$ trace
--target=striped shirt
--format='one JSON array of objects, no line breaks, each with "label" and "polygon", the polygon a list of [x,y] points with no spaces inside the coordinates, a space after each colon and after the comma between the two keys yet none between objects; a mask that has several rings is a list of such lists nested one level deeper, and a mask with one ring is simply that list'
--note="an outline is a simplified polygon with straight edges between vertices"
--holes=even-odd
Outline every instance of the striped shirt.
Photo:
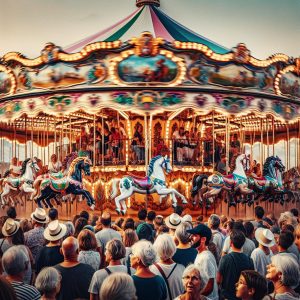
[{"label": "striped shirt", "polygon": [[18,300],[38,300],[42,297],[41,296],[38,290],[33,286],[20,282],[12,281],[11,284],[16,294]]}]

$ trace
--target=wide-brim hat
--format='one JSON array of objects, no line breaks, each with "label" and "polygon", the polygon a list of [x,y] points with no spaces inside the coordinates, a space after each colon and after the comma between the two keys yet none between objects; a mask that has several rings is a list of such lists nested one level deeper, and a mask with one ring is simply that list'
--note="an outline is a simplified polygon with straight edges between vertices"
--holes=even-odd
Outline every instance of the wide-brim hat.
[{"label": "wide-brim hat", "polygon": [[255,232],[255,238],[259,244],[264,245],[262,246],[270,247],[274,246],[276,242],[275,243],[274,235],[269,229],[261,228],[257,228]]},{"label": "wide-brim hat", "polygon": [[184,215],[182,218],[182,222],[188,222],[192,223],[193,219],[192,221],[192,216],[188,214]]},{"label": "wide-brim hat", "polygon": [[173,213],[165,219],[166,226],[171,229],[176,229],[178,225],[180,225],[182,221],[181,217],[177,214],[175,213]]},{"label": "wide-brim hat", "polygon": [[20,223],[11,218],[8,218],[4,224],[2,228],[2,234],[7,237],[9,236],[13,236],[18,230],[20,227]]},{"label": "wide-brim hat", "polygon": [[59,240],[65,236],[67,231],[67,228],[65,224],[59,223],[59,221],[57,220],[53,220],[55,221],[50,222],[47,227],[44,231],[44,236],[46,240],[51,241],[55,241]]},{"label": "wide-brim hat", "polygon": [[40,223],[48,223],[49,221],[49,217],[47,215],[45,210],[41,208],[36,208],[36,209],[31,215],[31,219],[32,219],[37,222]]}]

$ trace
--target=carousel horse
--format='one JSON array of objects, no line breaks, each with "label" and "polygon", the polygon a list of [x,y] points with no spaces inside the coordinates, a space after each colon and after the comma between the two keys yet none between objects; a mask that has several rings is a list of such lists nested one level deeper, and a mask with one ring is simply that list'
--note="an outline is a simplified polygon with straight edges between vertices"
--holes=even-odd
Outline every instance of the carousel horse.
[{"label": "carousel horse", "polygon": [[215,197],[223,190],[227,191],[230,197],[230,201],[229,205],[235,205],[232,196],[235,194],[239,193],[243,195],[247,195],[253,193],[253,190],[248,188],[248,180],[245,171],[249,165],[249,156],[245,154],[237,154],[233,159],[233,164],[232,168],[233,170],[232,174],[226,175],[222,175],[221,173],[217,172],[214,173],[207,178],[207,183],[208,191],[202,195],[204,199],[206,199],[211,197]]},{"label": "carousel horse", "polygon": [[36,174],[40,169],[37,163],[37,159],[35,158],[32,159],[28,158],[22,163],[21,174],[19,177],[7,177],[0,180],[0,183],[3,187],[3,191],[1,194],[1,206],[2,208],[6,205],[5,198],[14,198],[19,197],[25,194],[30,194],[34,192],[32,185],[34,181],[34,178]]},{"label": "carousel horse", "polygon": [[[125,215],[127,208],[125,201],[130,196],[134,193],[145,194],[149,194],[156,193],[161,196],[160,200],[161,202],[162,197],[166,196],[170,194],[172,198],[172,206],[175,207],[177,206],[177,201],[176,196],[181,197],[183,205],[187,203],[185,197],[181,194],[174,188],[167,188],[166,183],[165,177],[164,170],[169,174],[172,170],[169,158],[166,156],[159,155],[153,158],[152,158],[149,164],[146,177],[138,177],[131,174],[126,176],[122,178],[118,178],[113,180],[112,188],[111,199],[115,198],[116,208],[117,213],[120,214]],[[120,196],[117,196],[118,191],[117,186],[118,181],[119,183]]]},{"label": "carousel horse", "polygon": [[284,194],[289,194],[289,191],[284,189],[282,177],[282,173],[284,172],[285,168],[281,160],[278,156],[271,156],[266,159],[263,168],[263,176],[261,177],[252,176],[248,177],[248,186],[259,196],[257,197],[263,196],[263,200],[273,200],[275,197],[275,201],[279,196],[280,200],[280,203],[283,204],[283,200]]},{"label": "carousel horse", "polygon": [[50,200],[59,194],[64,195],[72,194],[75,195],[83,195],[87,199],[87,203],[93,211],[95,207],[95,201],[92,196],[88,191],[83,188],[82,179],[82,170],[86,176],[90,176],[90,167],[92,164],[90,159],[86,157],[76,157],[72,162],[69,168],[67,175],[60,178],[50,176],[43,179],[39,179],[34,182],[34,187],[39,189],[41,194],[34,199],[37,203],[39,207],[42,207],[41,201],[46,200],[47,206],[52,207]]}]

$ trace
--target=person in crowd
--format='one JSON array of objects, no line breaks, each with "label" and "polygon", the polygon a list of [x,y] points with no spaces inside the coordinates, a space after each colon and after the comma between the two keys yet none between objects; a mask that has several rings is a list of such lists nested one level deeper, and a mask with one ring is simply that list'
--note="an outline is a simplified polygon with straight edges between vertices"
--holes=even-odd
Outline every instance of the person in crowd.
[{"label": "person in crowd", "polygon": [[44,237],[48,242],[48,244],[42,248],[37,257],[36,262],[36,271],[37,275],[44,267],[54,266],[62,262],[63,262],[64,258],[60,251],[62,240],[66,233],[67,229],[65,225],[61,223],[57,220],[53,220],[55,221],[50,222],[44,232]]},{"label": "person in crowd", "polygon": [[269,298],[265,297],[264,300],[272,299],[277,300],[300,300],[300,295],[295,292],[294,289],[299,283],[300,272],[299,267],[299,263],[295,261],[292,257],[287,254],[283,254],[281,255],[276,255],[271,258],[271,264],[267,268],[267,273],[266,278],[272,281],[274,286],[274,293],[271,294]]},{"label": "person in crowd", "polygon": [[0,256],[2,256],[5,251],[14,245],[13,242],[13,237],[18,233],[20,226],[19,222],[15,221],[14,219],[8,218],[5,222],[2,228],[2,236],[3,234],[4,238],[0,239]]},{"label": "person in crowd", "polygon": [[122,228],[122,226],[124,222],[124,218],[120,217],[119,217],[115,220],[114,225],[115,225],[119,227],[120,228]]},{"label": "person in crowd", "polygon": [[96,271],[100,268],[101,259],[99,251],[98,252],[97,241],[94,233],[87,229],[83,229],[78,236],[79,248],[79,250],[78,261],[89,265]]},{"label": "person in crowd", "polygon": [[221,290],[221,295],[226,299],[238,300],[235,294],[235,285],[238,281],[239,278],[242,271],[247,270],[254,270],[253,262],[251,258],[242,252],[242,248],[245,242],[245,236],[243,232],[238,230],[233,230],[230,236],[230,244],[232,251],[228,254],[222,257],[219,266],[217,281],[220,286]]},{"label": "person in crowd", "polygon": [[201,273],[200,269],[197,265],[193,264],[189,264],[185,269],[182,276],[182,279],[185,292],[174,299],[175,300],[208,300],[208,298],[201,294],[204,284],[202,279],[201,277]]},{"label": "person in crowd", "polygon": [[178,214],[180,217],[182,216],[184,211],[184,207],[180,205],[177,205],[174,209],[174,213]]},{"label": "person in crowd", "polygon": [[173,213],[166,218],[165,217],[165,222],[166,226],[170,229],[170,234],[174,236],[175,235],[175,231],[177,227],[182,223],[181,218],[178,214],[174,213]]},{"label": "person in crowd", "polygon": [[222,154],[220,160],[218,161],[216,169],[217,171],[218,172],[224,175],[228,174],[227,173],[226,164],[227,158],[225,154]]},{"label": "person in crowd", "polygon": [[255,237],[259,245],[252,253],[251,256],[252,261],[253,259],[254,267],[255,271],[256,271],[263,276],[266,276],[267,271],[267,267],[271,262],[271,258],[273,254],[270,248],[275,244],[275,241],[273,233],[268,229],[266,229],[261,227],[256,229],[255,233]]},{"label": "person in crowd", "polygon": [[135,225],[134,220],[133,218],[126,218],[123,223],[122,229],[125,231],[126,229],[130,229],[134,230],[135,229]]},{"label": "person in crowd", "polygon": [[298,256],[293,253],[289,252],[288,249],[293,245],[294,241],[294,236],[292,232],[288,230],[284,230],[280,233],[278,241],[278,247],[279,253],[280,255],[284,253],[288,254],[289,255],[295,259],[297,262],[298,260]]},{"label": "person in crowd", "polygon": [[15,292],[12,286],[4,277],[0,276],[0,300],[17,300],[17,297]]},{"label": "person in crowd", "polygon": [[156,239],[153,245],[156,251],[159,258],[159,261],[150,266],[150,271],[157,275],[161,275],[167,285],[168,295],[167,299],[171,300],[183,293],[184,290],[182,282],[182,275],[185,268],[183,265],[175,263],[172,258],[176,251],[176,247],[175,243],[173,239],[169,234],[165,233],[166,234],[159,235]]},{"label": "person in crowd", "polygon": [[106,243],[105,254],[106,262],[108,263],[108,267],[102,269],[95,272],[93,276],[89,287],[90,299],[93,300],[99,299],[99,292],[104,279],[113,273],[118,272],[126,273],[130,275],[134,274],[135,270],[129,266],[124,266],[121,261],[125,257],[126,251],[124,244],[118,239],[114,238]]},{"label": "person in crowd", "polygon": [[41,295],[41,300],[56,300],[56,297],[60,290],[61,286],[61,276],[59,272],[53,267],[47,267],[42,270],[39,274],[36,279],[35,286],[40,293]]},{"label": "person in crowd", "polygon": [[132,267],[136,269],[136,273],[132,276],[136,288],[137,294],[138,299],[149,300],[164,300],[168,298],[167,289],[164,279],[160,276],[156,275],[150,270],[150,266],[155,263],[156,259],[156,252],[152,244],[148,241],[142,240],[133,245],[132,250],[131,258],[130,259]]},{"label": "person in crowd", "polygon": [[28,254],[27,253],[22,246],[13,246],[6,251],[3,255],[2,259],[2,263],[3,269],[7,275],[6,278],[12,286],[18,299],[27,300],[40,300],[40,294],[38,290],[34,287],[28,284],[24,283],[24,277],[29,264],[30,263]]},{"label": "person in crowd", "polygon": [[137,215],[138,219],[135,223],[135,228],[137,228],[139,224],[144,223],[146,222],[147,214],[147,210],[145,209],[141,209],[139,210]]},{"label": "person in crowd", "polygon": [[103,282],[100,290],[99,297],[102,300],[138,300],[137,296],[136,295],[136,289],[133,280],[129,275],[124,273],[117,272],[113,274],[112,274],[106,278]]},{"label": "person in crowd", "polygon": [[192,235],[188,233],[187,230],[192,229],[192,225],[188,222],[182,222],[176,229],[175,233],[175,237],[178,243],[176,251],[173,256],[173,259],[176,263],[184,265],[186,268],[189,264],[194,263],[194,262],[198,253],[196,249],[191,247],[190,240]]},{"label": "person in crowd", "polygon": [[22,230],[24,234],[32,229],[32,225],[31,221],[25,218],[24,218],[20,220],[20,227]]},{"label": "person in crowd", "polygon": [[138,163],[142,163],[144,161],[145,157],[144,136],[143,138],[143,126],[139,123],[137,123],[135,127],[135,131],[133,137],[133,139],[131,145],[138,161]]},{"label": "person in crowd", "polygon": [[131,248],[139,239],[134,229],[133,229],[130,228],[125,230],[122,238],[126,250],[126,254],[124,260],[123,259],[123,264],[127,266],[130,265],[130,255],[132,252]]},{"label": "person in crowd", "polygon": [[68,237],[63,241],[61,250],[64,257],[64,261],[54,267],[60,272],[62,278],[61,281],[61,288],[59,293],[56,298],[59,300],[71,300],[79,298],[82,299],[89,299],[88,288],[91,280],[94,273],[94,271],[92,267],[86,264],[80,263],[78,260],[78,255],[79,245],[77,240],[73,237]]},{"label": "person in crowd", "polygon": [[122,239],[121,234],[113,229],[111,227],[111,216],[109,212],[103,212],[103,213],[100,218],[100,221],[102,226],[102,230],[98,231],[96,234],[96,238],[99,246],[100,246],[102,250],[103,252],[106,248],[106,246],[107,242],[115,238],[121,241]]},{"label": "person in crowd", "polygon": [[[250,257],[253,250],[256,248],[254,242],[248,238],[246,236],[246,231],[242,222],[234,222],[232,225],[232,230],[237,230],[242,231],[245,236],[245,242],[242,248],[242,252],[248,256]],[[222,255],[224,255],[231,252],[232,250],[230,247],[230,236],[231,235],[227,236],[224,242],[222,253]]]},{"label": "person in crowd", "polygon": [[65,225],[67,229],[66,233],[63,239],[65,239],[70,236],[73,236],[75,232],[75,228],[72,222],[71,221],[67,221],[65,224]]},{"label": "person in crowd", "polygon": [[15,207],[9,207],[7,210],[6,215],[7,213],[8,218],[10,218],[16,220],[17,216],[16,209]]},{"label": "person in crowd", "polygon": [[32,225],[33,223],[33,229],[29,231],[24,234],[25,238],[25,244],[30,250],[33,256],[34,260],[35,261],[39,253],[45,244],[46,242],[44,236],[44,226],[49,222],[49,218],[47,215],[45,210],[41,208],[36,208],[34,212],[31,215]]},{"label": "person in crowd", "polygon": [[204,285],[204,287],[201,293],[202,295],[206,296],[210,299],[214,300],[218,300],[218,290],[216,278],[217,274],[217,264],[214,255],[207,249],[212,237],[212,231],[207,226],[203,224],[199,224],[194,228],[186,231],[192,235],[193,247],[197,249],[198,253],[194,263],[199,267],[201,275]]},{"label": "person in crowd", "polygon": [[49,221],[52,222],[50,221],[58,220],[58,210],[55,208],[50,208],[48,212]]},{"label": "person in crowd", "polygon": [[264,276],[263,276],[257,272],[252,270],[244,270],[246,271],[242,271],[238,281],[236,284],[236,297],[242,300],[260,300],[264,298],[264,297],[267,293],[267,282]]},{"label": "person in crowd", "polygon": [[154,233],[150,224],[146,223],[139,224],[136,230],[137,235],[139,239],[140,240],[144,239],[149,241],[153,243],[154,241]]},{"label": "person in crowd", "polygon": [[147,224],[149,224],[152,228],[153,231],[155,231],[154,224],[154,220],[156,216],[156,215],[155,211],[151,210],[153,211],[149,211],[147,214],[147,218],[146,220]]},{"label": "person in crowd", "polygon": [[193,224],[193,220],[191,215],[187,214],[183,215],[185,216],[182,216],[182,222],[189,222],[192,226]]},{"label": "person in crowd", "polygon": [[10,175],[13,177],[19,177],[21,173],[21,167],[20,163],[16,157],[14,157],[11,159],[11,163],[9,167]]},{"label": "person in crowd", "polygon": [[184,149],[186,145],[186,137],[184,129],[184,127],[180,127],[178,132],[177,129],[173,134],[172,136],[174,145],[174,151],[176,151],[176,156],[178,164],[183,162],[184,150]]},{"label": "person in crowd", "polygon": [[247,238],[254,242],[256,248],[257,246],[258,248],[258,243],[256,239],[255,238],[255,232],[254,234],[255,229],[253,223],[251,221],[247,221],[243,223],[245,230],[245,234],[246,238]]},{"label": "person in crowd", "polygon": [[287,211],[282,213],[281,213],[279,218],[278,221],[278,222],[280,229],[282,229],[284,225],[289,224],[293,226],[294,228],[296,227],[298,223],[296,218],[291,212]]},{"label": "person in crowd", "polygon": [[156,215],[156,216],[153,223],[154,225],[155,230],[157,233],[158,228],[162,225],[164,225],[164,217],[161,215]]},{"label": "person in crowd", "polygon": [[82,217],[80,217],[76,220],[75,224],[75,228],[74,237],[77,238],[79,234],[88,223],[87,219]]},{"label": "person in crowd", "polygon": [[62,164],[58,159],[56,154],[52,154],[51,157],[48,167],[48,171],[51,173],[56,173],[60,171],[61,171],[62,167]]},{"label": "person in crowd", "polygon": [[297,220],[299,224],[300,219],[299,221],[299,212],[297,208],[292,208],[290,211]]},{"label": "person in crowd", "polygon": [[89,221],[90,216],[89,213],[86,211],[84,210],[80,212],[79,216],[82,218],[86,219],[88,223]]},{"label": "person in crowd", "polygon": [[253,221],[253,224],[255,228],[264,227],[262,228],[267,228],[265,223],[264,222],[264,216],[265,212],[263,208],[264,207],[258,206],[256,206],[255,209],[255,221]]},{"label": "person in crowd", "polygon": [[300,222],[295,229],[294,234],[295,238],[294,243],[298,249],[299,253],[300,253]]},{"label": "person in crowd", "polygon": [[213,242],[216,246],[217,250],[217,254],[219,258],[218,260],[218,262],[220,258],[222,253],[223,245],[225,238],[225,237],[219,228],[220,226],[220,220],[219,216],[215,214],[211,214],[208,220],[208,226],[211,230],[213,239],[212,240]]}]

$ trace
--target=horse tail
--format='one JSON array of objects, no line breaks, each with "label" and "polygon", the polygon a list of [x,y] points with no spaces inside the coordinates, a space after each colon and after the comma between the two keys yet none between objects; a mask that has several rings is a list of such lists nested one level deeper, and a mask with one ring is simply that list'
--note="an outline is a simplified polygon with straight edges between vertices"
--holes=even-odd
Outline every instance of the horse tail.
[{"label": "horse tail", "polygon": [[192,186],[191,195],[193,199],[198,193],[200,189],[201,190],[202,189],[204,180],[207,180],[208,176],[205,174],[201,174],[199,175],[194,175],[192,182]]},{"label": "horse tail", "polygon": [[112,186],[112,191],[110,197],[112,199],[114,199],[117,195],[118,190],[117,189],[117,183],[120,182],[121,179],[117,178],[115,179],[113,179]]},{"label": "horse tail", "polygon": [[32,194],[31,198],[32,200],[36,198],[40,195],[40,187],[41,183],[44,178],[44,177],[45,176],[41,175],[37,177],[34,182],[33,185],[34,192]]}]

